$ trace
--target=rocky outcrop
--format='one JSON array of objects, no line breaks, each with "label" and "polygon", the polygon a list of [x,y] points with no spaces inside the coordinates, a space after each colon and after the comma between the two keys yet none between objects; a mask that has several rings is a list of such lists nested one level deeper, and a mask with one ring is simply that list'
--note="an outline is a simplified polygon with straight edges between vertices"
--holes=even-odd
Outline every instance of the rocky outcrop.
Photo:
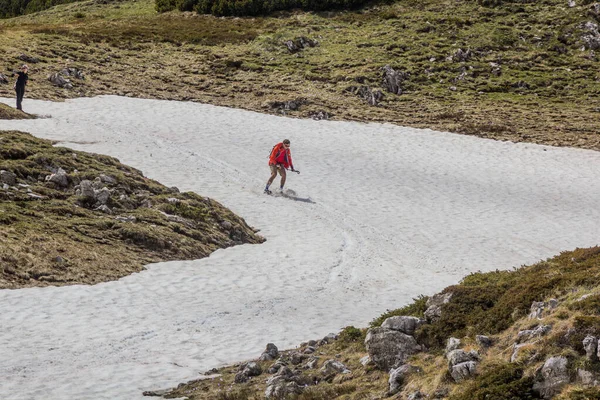
[{"label": "rocky outcrop", "polygon": [[373,363],[380,369],[386,371],[395,366],[402,365],[411,356],[421,351],[422,347],[417,342],[415,338],[399,331],[378,327],[369,329],[365,341],[366,348]]},{"label": "rocky outcrop", "polygon": [[584,44],[584,48],[591,50],[596,50],[600,48],[600,33],[598,28],[598,24],[593,22],[589,21],[582,25],[583,34],[582,39]]},{"label": "rocky outcrop", "polygon": [[544,399],[550,399],[560,392],[563,387],[570,382],[567,366],[569,361],[564,357],[550,357],[538,371],[536,371],[535,382],[532,389]]},{"label": "rocky outcrop", "polygon": [[380,327],[397,331],[413,336],[417,328],[426,322],[425,320],[416,317],[410,316],[395,316],[387,318]]},{"label": "rocky outcrop", "polygon": [[243,383],[248,381],[252,377],[258,376],[262,374],[262,369],[257,363],[253,362],[249,362],[240,366],[239,371],[235,376],[234,381],[236,383]]},{"label": "rocky outcrop", "polygon": [[387,65],[382,68],[382,80],[383,80],[382,84],[386,91],[391,93],[398,94],[398,95],[402,94],[402,90],[401,86],[402,82],[408,79],[409,74],[405,72],[400,72],[395,70],[388,65]]},{"label": "rocky outcrop", "polygon": [[369,105],[373,106],[377,106],[382,99],[384,98],[384,94],[379,90],[373,91],[370,87],[366,86],[350,86],[344,90],[358,96],[365,100]]},{"label": "rocky outcrop", "polygon": [[598,340],[596,337],[592,336],[588,336],[584,338],[583,343],[583,347],[586,353],[586,357],[591,361],[597,361],[598,359]]},{"label": "rocky outcrop", "polygon": [[450,351],[447,355],[449,372],[455,382],[459,382],[473,375],[475,372],[480,359],[479,354],[475,351],[467,352],[461,349],[459,349]]},{"label": "rocky outcrop", "polygon": [[424,313],[425,317],[428,321],[436,321],[441,317],[442,313],[442,305],[448,303],[452,297],[452,293],[438,293],[429,298],[426,303],[427,308]]},{"label": "rocky outcrop", "polygon": [[555,299],[551,299],[546,302],[533,302],[530,308],[530,312],[529,317],[531,319],[542,319],[546,315],[547,315],[558,306],[558,301]]}]

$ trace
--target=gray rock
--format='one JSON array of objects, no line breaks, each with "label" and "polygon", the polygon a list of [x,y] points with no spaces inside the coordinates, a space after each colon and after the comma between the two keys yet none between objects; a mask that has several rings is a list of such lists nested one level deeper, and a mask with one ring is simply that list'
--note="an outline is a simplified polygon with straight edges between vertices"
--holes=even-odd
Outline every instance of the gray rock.
[{"label": "gray rock", "polygon": [[311,346],[309,346],[307,347],[303,350],[304,355],[305,354],[312,354],[317,350],[313,347]]},{"label": "gray rock", "polygon": [[427,300],[426,304],[427,308],[424,314],[427,320],[431,321],[435,321],[441,317],[442,313],[442,305],[448,303],[452,297],[452,293],[447,293],[443,294],[439,293],[434,295]]},{"label": "gray rock", "polygon": [[231,230],[233,226],[230,221],[224,221],[222,222],[221,223],[221,227],[225,230]]},{"label": "gray rock", "polygon": [[103,204],[96,208],[95,209],[96,211],[100,211],[107,214],[112,214],[112,210],[107,206]]},{"label": "gray rock", "polygon": [[420,400],[424,398],[424,395],[419,391],[418,391],[411,393],[407,398],[407,400]]},{"label": "gray rock", "polygon": [[600,386],[600,378],[599,374],[594,372],[581,369],[577,369],[577,382],[584,386],[593,386],[595,387]]},{"label": "gray rock", "polygon": [[260,361],[267,361],[276,359],[279,355],[278,349],[277,346],[272,343],[268,343],[265,350],[261,355],[259,358]]},{"label": "gray rock", "polygon": [[285,41],[284,43],[290,53],[296,53],[305,48],[314,47],[318,45],[318,41],[306,38],[307,37],[297,37],[296,39],[290,40]]},{"label": "gray rock", "polygon": [[49,76],[48,79],[53,85],[63,88],[68,89],[72,89],[73,87],[72,82],[71,84],[70,80],[66,79],[59,73],[54,73]]},{"label": "gray rock", "polygon": [[521,348],[528,345],[528,343],[520,344],[515,343],[514,345],[513,343],[513,351],[511,355],[510,362],[516,362],[518,358],[519,354]]},{"label": "gray rock", "polygon": [[306,366],[306,368],[311,369],[316,369],[318,366],[319,357],[311,357],[307,363]]},{"label": "gray rock", "polygon": [[448,338],[445,350],[446,355],[452,351],[455,350],[459,349],[461,347],[461,343],[460,339],[451,337],[452,338]]},{"label": "gray rock", "polygon": [[467,61],[472,57],[472,53],[470,49],[468,49],[465,51],[459,48],[452,56],[452,61],[457,62],[463,62]]},{"label": "gray rock", "polygon": [[552,327],[551,325],[538,325],[535,329],[531,330],[527,330],[519,331],[516,339],[516,343],[523,343],[544,336],[551,331]]},{"label": "gray rock", "polygon": [[8,84],[9,82],[9,80],[7,76],[1,73],[0,74],[0,83],[3,84]]},{"label": "gray rock", "polygon": [[346,374],[351,372],[344,364],[339,361],[332,359],[330,359],[325,362],[320,370],[323,374],[328,374],[326,375],[342,373]]},{"label": "gray rock", "polygon": [[101,181],[101,182],[109,184],[116,184],[117,182],[116,178],[110,175],[100,174],[99,177]]},{"label": "gray rock", "polygon": [[487,336],[481,335],[477,335],[476,338],[476,343],[483,348],[486,349],[492,346],[492,339],[491,339]]},{"label": "gray rock", "polygon": [[467,352],[461,349],[457,349],[450,352],[446,355],[448,362],[449,369],[458,364],[460,364],[465,362],[472,361],[478,362],[480,359],[478,352],[474,350]]},{"label": "gray rock", "polygon": [[40,59],[37,57],[32,56],[24,54],[20,54],[18,57],[19,60],[23,61],[28,63],[35,64],[40,62]]},{"label": "gray rock", "polygon": [[249,379],[248,375],[247,375],[240,371],[241,372],[236,373],[235,377],[234,378],[234,383],[240,384],[249,381],[250,377]]},{"label": "gray rock", "polygon": [[373,364],[371,359],[369,355],[362,357],[360,360],[361,365],[366,366]]},{"label": "gray rock", "polygon": [[568,0],[568,2],[567,3],[570,8],[572,8],[576,6],[576,2],[573,0]]},{"label": "gray rock", "polygon": [[64,188],[68,187],[69,183],[69,178],[66,172],[61,168],[59,168],[57,172],[46,177],[46,180],[54,183],[58,186]]},{"label": "gray rock", "polygon": [[455,382],[460,382],[464,380],[473,375],[476,371],[477,365],[478,363],[474,361],[466,361],[468,362],[463,362],[455,365],[451,368],[450,373]]},{"label": "gray rock", "polygon": [[262,369],[257,363],[253,362],[248,362],[250,363],[242,364],[239,369],[239,372],[235,375],[234,380],[235,383],[244,383],[248,381],[252,377],[258,376],[262,374]]},{"label": "gray rock", "polygon": [[63,76],[73,77],[77,79],[83,80],[86,78],[85,77],[82,71],[76,68],[69,67],[61,70],[59,73]]},{"label": "gray rock", "polygon": [[388,318],[382,323],[381,327],[393,330],[399,331],[408,335],[414,335],[416,329],[426,321],[415,317],[409,316],[394,316]]},{"label": "gray rock", "polygon": [[79,189],[79,195],[83,197],[88,200],[95,202],[96,200],[96,193],[93,187],[93,183],[88,180],[84,180],[80,182]]},{"label": "gray rock", "polygon": [[302,388],[295,382],[286,382],[282,380],[267,386],[265,393],[265,399],[283,399],[294,395],[298,395],[302,393]]},{"label": "gray rock", "polygon": [[1,182],[10,186],[15,186],[17,177],[13,172],[4,170],[0,170],[0,182]]},{"label": "gray rock", "polygon": [[396,94],[402,94],[401,83],[408,78],[409,74],[405,72],[399,72],[395,70],[388,65],[387,65],[382,68],[383,74],[382,82],[383,86],[388,92]]},{"label": "gray rock", "polygon": [[389,395],[393,395],[399,392],[404,384],[407,376],[413,373],[420,372],[420,368],[411,365],[405,364],[397,368],[390,370],[390,376],[388,381],[389,387]]},{"label": "gray rock", "polygon": [[290,355],[290,361],[292,365],[298,365],[308,358],[308,355],[303,354],[298,352],[292,352]]},{"label": "gray rock", "polygon": [[370,357],[373,362],[379,369],[387,371],[396,364],[400,365],[404,363],[407,358],[421,351],[421,347],[412,336],[407,335],[401,332],[379,327],[369,329],[365,340],[365,344]]},{"label": "gray rock", "polygon": [[107,203],[110,198],[111,193],[109,189],[105,187],[101,189],[96,192],[96,199],[98,203],[103,204],[107,204]]},{"label": "gray rock", "polygon": [[374,91],[368,86],[350,86],[344,90],[358,96],[365,100],[369,105],[373,106],[377,106],[382,99],[384,98],[384,94],[380,90]]},{"label": "gray rock", "polygon": [[584,338],[583,342],[583,346],[586,353],[586,356],[589,360],[594,361],[598,360],[598,354],[597,356],[598,348],[598,340],[596,337],[592,336],[588,336]]},{"label": "gray rock", "polygon": [[582,28],[584,32],[582,39],[584,43],[584,48],[591,50],[597,50],[600,46],[600,33],[598,29],[598,25],[593,22],[589,21],[583,24]]},{"label": "gray rock", "polygon": [[550,399],[560,392],[564,386],[570,382],[567,365],[569,361],[564,357],[559,356],[549,358],[544,364],[536,373],[535,381],[532,389],[544,399]]}]

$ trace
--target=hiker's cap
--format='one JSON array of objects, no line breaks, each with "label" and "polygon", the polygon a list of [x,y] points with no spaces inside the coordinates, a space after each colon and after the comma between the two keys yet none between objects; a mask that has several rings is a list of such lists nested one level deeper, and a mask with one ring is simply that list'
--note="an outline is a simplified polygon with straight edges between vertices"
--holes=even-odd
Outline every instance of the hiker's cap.
[{"label": "hiker's cap", "polygon": [[24,63],[21,67],[21,69],[28,69],[28,66],[25,64]]}]

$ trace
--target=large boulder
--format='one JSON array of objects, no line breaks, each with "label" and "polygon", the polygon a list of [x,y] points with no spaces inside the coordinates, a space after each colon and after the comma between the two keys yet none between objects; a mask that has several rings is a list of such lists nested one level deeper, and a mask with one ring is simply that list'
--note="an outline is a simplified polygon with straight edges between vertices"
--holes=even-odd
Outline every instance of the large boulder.
[{"label": "large boulder", "polygon": [[536,373],[535,381],[532,389],[544,399],[550,399],[560,392],[564,386],[568,384],[570,380],[567,366],[568,362],[567,358],[560,356],[548,358],[544,364]]},{"label": "large boulder", "polygon": [[421,351],[421,347],[417,342],[414,337],[405,334],[401,332],[379,327],[369,329],[365,341],[366,348],[372,361],[379,369],[387,371],[394,366],[404,364],[409,357]]},{"label": "large boulder", "polygon": [[415,317],[409,316],[395,316],[387,318],[382,324],[381,327],[402,332],[403,333],[413,336],[415,332],[415,330],[425,322],[424,320]]}]

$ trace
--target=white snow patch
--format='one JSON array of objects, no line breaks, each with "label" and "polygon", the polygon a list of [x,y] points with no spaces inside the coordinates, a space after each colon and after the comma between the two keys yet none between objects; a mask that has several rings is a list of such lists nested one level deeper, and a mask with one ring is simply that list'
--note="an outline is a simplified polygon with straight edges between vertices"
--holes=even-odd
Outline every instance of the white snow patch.
[{"label": "white snow patch", "polygon": [[[114,156],[166,185],[212,197],[239,214],[269,240],[265,244],[240,246],[217,252],[203,260],[153,264],[148,270],[116,281],[88,287],[38,288],[0,291],[0,399],[141,399],[143,390],[163,389],[197,377],[199,373],[216,366],[259,356],[268,341],[286,349],[349,325],[364,326],[387,309],[401,307],[420,294],[432,294],[471,272],[505,269],[535,262],[565,250],[596,245],[600,232],[600,152],[493,141],[459,135],[387,125],[290,119],[194,103],[103,96],[56,103],[25,99],[24,106],[28,112],[53,116],[48,119],[0,122],[0,128],[26,131],[71,148]],[[269,174],[267,156],[274,143],[289,137],[295,165],[302,173],[288,175],[288,184],[303,201],[261,194]],[[11,106],[14,99],[0,99]]]}]

